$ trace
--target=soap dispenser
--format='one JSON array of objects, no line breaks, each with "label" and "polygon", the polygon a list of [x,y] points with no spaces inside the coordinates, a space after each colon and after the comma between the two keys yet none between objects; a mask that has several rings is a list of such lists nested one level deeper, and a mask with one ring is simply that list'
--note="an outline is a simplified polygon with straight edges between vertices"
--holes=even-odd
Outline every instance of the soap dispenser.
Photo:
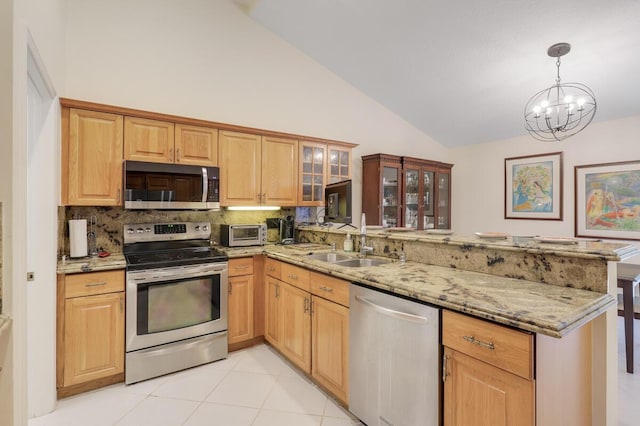
[{"label": "soap dispenser", "polygon": [[343,249],[345,252],[349,252],[353,251],[353,241],[350,232],[348,231],[346,236],[344,240]]}]

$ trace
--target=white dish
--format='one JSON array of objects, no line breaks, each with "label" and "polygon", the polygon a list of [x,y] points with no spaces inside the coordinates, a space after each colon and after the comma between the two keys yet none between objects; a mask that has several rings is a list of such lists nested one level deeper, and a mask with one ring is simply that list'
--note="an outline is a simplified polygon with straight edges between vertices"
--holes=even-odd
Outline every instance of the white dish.
[{"label": "white dish", "polygon": [[428,234],[441,235],[449,235],[453,234],[453,230],[449,229],[428,229],[424,231]]},{"label": "white dish", "polygon": [[573,238],[553,237],[534,237],[533,239],[538,242],[543,243],[564,244],[575,244],[579,241]]},{"label": "white dish", "polygon": [[509,238],[510,234],[495,232],[477,232],[474,234],[480,238],[487,239],[504,239]]}]

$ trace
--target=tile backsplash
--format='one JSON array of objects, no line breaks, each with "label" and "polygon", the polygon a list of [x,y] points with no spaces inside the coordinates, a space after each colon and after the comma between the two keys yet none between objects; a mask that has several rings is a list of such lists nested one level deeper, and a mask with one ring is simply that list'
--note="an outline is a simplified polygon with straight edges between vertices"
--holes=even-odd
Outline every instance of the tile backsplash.
[{"label": "tile backsplash", "polygon": [[[96,245],[97,249],[115,253],[123,252],[123,225],[127,223],[141,223],[187,221],[209,221],[212,226],[212,240],[218,243],[220,235],[220,224],[236,224],[265,223],[267,218],[278,218],[290,215],[296,216],[296,208],[283,208],[278,211],[231,211],[224,209],[217,211],[211,211],[126,210],[120,207],[96,207],[60,206],[58,210],[58,257],[69,254],[69,242],[68,219],[87,219],[88,223],[94,215],[96,219]],[[278,229],[268,229],[268,242],[278,240]],[[307,212],[298,210],[298,216],[305,214]]]}]

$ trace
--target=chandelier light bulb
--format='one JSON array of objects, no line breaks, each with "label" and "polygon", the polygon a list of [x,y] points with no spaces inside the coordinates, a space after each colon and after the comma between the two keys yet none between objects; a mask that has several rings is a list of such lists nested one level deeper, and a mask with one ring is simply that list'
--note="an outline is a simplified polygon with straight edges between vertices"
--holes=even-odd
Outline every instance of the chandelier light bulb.
[{"label": "chandelier light bulb", "polygon": [[[524,109],[525,127],[533,138],[543,141],[561,141],[580,132],[593,120],[597,107],[595,97],[590,88],[580,83],[561,83],[560,74],[560,58],[570,52],[571,46],[567,43],[557,43],[548,48],[547,55],[556,59],[557,74],[555,84],[537,93],[529,99]],[[539,114],[544,109],[544,115]]]}]

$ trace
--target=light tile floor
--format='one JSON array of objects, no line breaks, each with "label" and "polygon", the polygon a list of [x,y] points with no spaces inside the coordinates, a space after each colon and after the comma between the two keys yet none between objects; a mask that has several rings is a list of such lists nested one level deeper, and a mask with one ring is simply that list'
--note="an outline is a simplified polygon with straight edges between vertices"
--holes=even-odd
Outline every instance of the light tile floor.
[{"label": "light tile floor", "polygon": [[307,426],[348,426],[361,424],[305,377],[300,374],[268,346],[261,345],[231,353],[227,359],[158,378],[127,386],[120,384],[68,398],[59,401],[55,411],[47,415],[29,420],[29,426],[112,426],[174,426],[178,425],[193,426],[282,426],[286,425]]},{"label": "light tile floor", "polygon": [[[53,413],[29,420],[29,426],[96,426],[105,425],[172,426],[176,425],[195,426],[206,425],[251,426],[345,426],[361,424],[266,345],[259,346],[232,353],[224,360],[128,386],[120,384],[61,400]],[[640,322],[636,321],[635,332],[635,374],[626,373],[623,324],[621,316],[618,320],[619,384],[619,426],[640,425],[640,406],[636,403],[640,397]]]}]

